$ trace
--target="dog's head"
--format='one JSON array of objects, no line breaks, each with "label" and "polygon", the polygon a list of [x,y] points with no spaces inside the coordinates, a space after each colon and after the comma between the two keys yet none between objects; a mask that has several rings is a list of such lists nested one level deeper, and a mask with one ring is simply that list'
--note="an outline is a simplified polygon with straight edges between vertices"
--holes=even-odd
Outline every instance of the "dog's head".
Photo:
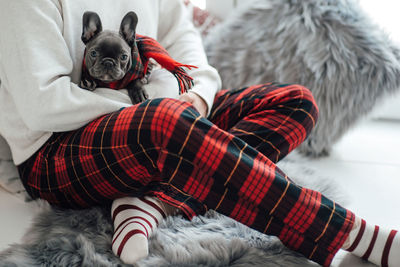
[{"label": "dog's head", "polygon": [[94,12],[85,12],[83,16],[83,29],[81,38],[86,47],[85,62],[87,70],[92,77],[101,81],[106,82],[116,81],[122,79],[130,68],[132,63],[131,48],[134,44],[138,19],[137,15],[133,11],[126,14],[122,20],[119,33],[102,29],[102,24],[99,15]]}]

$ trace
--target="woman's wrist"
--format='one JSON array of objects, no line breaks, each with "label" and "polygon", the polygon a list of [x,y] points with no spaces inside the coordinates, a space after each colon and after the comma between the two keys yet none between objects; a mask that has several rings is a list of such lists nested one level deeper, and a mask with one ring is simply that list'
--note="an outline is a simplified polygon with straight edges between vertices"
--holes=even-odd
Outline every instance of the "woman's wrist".
[{"label": "woman's wrist", "polygon": [[208,111],[208,107],[204,99],[194,92],[189,92],[184,94],[179,97],[179,100],[188,102],[192,104],[195,108],[202,116],[206,117]]}]

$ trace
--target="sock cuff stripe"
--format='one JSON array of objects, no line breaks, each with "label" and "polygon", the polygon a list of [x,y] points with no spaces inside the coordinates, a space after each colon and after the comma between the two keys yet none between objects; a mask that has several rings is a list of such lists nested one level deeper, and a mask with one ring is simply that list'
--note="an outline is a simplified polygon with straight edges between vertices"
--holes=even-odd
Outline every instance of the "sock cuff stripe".
[{"label": "sock cuff stripe", "polygon": [[372,251],[375,244],[376,240],[378,236],[379,230],[379,226],[375,226],[375,227],[372,239],[367,250],[363,256],[361,258],[365,260],[369,260],[368,259]]},{"label": "sock cuff stripe", "polygon": [[115,237],[112,242],[112,245],[114,245],[114,244],[118,238],[122,233],[128,225],[133,224],[138,224],[140,225],[145,229],[146,233],[146,234],[142,231],[138,229],[135,229],[140,231],[147,237],[148,237],[148,233],[146,227],[144,225],[137,221],[133,221],[131,222],[130,222],[124,226],[121,230]]},{"label": "sock cuff stripe", "polygon": [[382,257],[382,259],[381,263],[382,267],[388,267],[388,262],[389,254],[391,247],[393,241],[397,232],[396,230],[392,230],[389,235],[385,245]]},{"label": "sock cuff stripe", "polygon": [[157,219],[154,215],[147,211],[135,205],[125,204],[118,206],[114,211],[112,217],[113,224],[115,221],[115,219],[118,214],[119,213],[125,210],[130,209],[137,210],[142,212],[148,215],[154,219],[157,225],[159,224],[158,220]]},{"label": "sock cuff stripe", "polygon": [[161,214],[164,219],[166,216],[165,212],[158,206],[160,205],[158,205],[152,201],[144,198],[140,198],[140,200],[151,206],[155,209]]},{"label": "sock cuff stripe", "polygon": [[114,230],[114,232],[117,232],[122,225],[123,225],[127,222],[131,220],[138,219],[143,221],[147,224],[148,224],[152,231],[153,227],[153,225],[146,219],[144,217],[138,216],[131,216],[133,217],[129,217],[120,223]]},{"label": "sock cuff stripe", "polygon": [[366,226],[366,221],[363,219],[362,218],[361,225],[360,229],[355,240],[351,246],[351,247],[346,250],[350,252],[351,252],[355,250],[361,240],[365,230]]},{"label": "sock cuff stripe", "polygon": [[134,221],[130,222],[127,224],[126,225],[121,231],[122,232],[126,227],[127,226],[131,224],[137,224],[143,227],[146,232],[146,237],[149,237],[149,233],[147,228],[144,224],[139,221]]},{"label": "sock cuff stripe", "polygon": [[121,243],[118,248],[117,254],[120,258],[123,249],[126,243],[132,236],[137,234],[141,234],[145,235],[145,233],[143,231],[136,229],[134,230],[133,230],[127,233]]}]

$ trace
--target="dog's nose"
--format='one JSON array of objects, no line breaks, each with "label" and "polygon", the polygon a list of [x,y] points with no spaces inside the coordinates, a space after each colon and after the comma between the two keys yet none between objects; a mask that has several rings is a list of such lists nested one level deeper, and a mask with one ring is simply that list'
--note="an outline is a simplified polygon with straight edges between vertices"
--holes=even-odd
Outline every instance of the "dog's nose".
[{"label": "dog's nose", "polygon": [[102,61],[102,65],[106,68],[109,69],[114,67],[115,65],[115,63],[110,59],[105,59]]}]

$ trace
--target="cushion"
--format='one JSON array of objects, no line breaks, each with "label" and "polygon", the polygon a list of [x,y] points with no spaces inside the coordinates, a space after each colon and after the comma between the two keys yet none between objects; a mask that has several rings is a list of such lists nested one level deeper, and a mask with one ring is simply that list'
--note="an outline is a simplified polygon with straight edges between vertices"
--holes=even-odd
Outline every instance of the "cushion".
[{"label": "cushion", "polygon": [[11,160],[12,156],[11,157],[11,152],[9,146],[4,138],[0,135],[0,160]]},{"label": "cushion", "polygon": [[[0,160],[11,160],[12,158],[12,157],[11,153],[10,148],[5,139],[0,135]],[[1,85],[1,79],[0,81],[0,87]]]},{"label": "cushion", "polygon": [[17,168],[11,160],[0,160],[0,186],[8,192],[14,194],[22,194],[24,199],[25,197],[26,199],[25,195],[26,191],[19,177],[18,171]]},{"label": "cushion", "polygon": [[8,144],[4,138],[0,134],[0,187],[22,199],[26,200],[29,198],[23,185],[19,178],[18,170],[12,160],[12,156],[10,148]]},{"label": "cushion", "polygon": [[301,84],[309,88],[315,97],[320,110],[319,121],[309,137],[300,148],[301,151],[314,156],[326,155],[334,143],[340,139],[359,119],[372,110],[383,97],[398,90],[400,86],[400,50],[379,27],[373,24],[370,18],[364,13],[356,0],[254,0],[248,2],[222,23],[216,26],[205,39],[206,50],[210,64],[217,68],[221,76],[224,88],[235,88],[272,81]]}]

